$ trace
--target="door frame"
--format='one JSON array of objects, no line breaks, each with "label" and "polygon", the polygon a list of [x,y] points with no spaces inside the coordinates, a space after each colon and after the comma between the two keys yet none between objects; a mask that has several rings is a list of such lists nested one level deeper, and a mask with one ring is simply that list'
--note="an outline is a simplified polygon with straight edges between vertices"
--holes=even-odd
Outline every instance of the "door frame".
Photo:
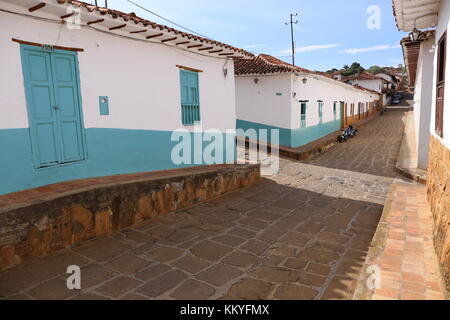
[{"label": "door frame", "polygon": [[[80,80],[79,63],[77,51],[57,49],[50,47],[42,47],[25,44],[20,44],[21,64],[26,103],[29,127],[29,131],[31,146],[32,158],[35,170],[47,170],[64,166],[75,165],[86,162],[88,158],[86,132],[84,122],[83,105],[82,100]],[[82,151],[83,159],[78,161],[57,164],[52,166],[40,167],[40,163],[37,152],[38,148],[36,144],[37,142],[32,133],[31,121],[33,114],[32,107],[30,103],[32,100],[30,96],[31,89],[30,91],[28,88],[26,71],[30,69],[26,57],[26,51],[30,51],[28,50],[47,53],[55,53],[69,55],[74,57],[75,78],[77,87],[79,104],[78,108],[80,121],[80,128],[81,130],[80,135],[82,147]],[[53,68],[52,73],[53,75]]]},{"label": "door frame", "polygon": [[340,101],[341,117],[341,128],[345,128],[346,126],[346,120],[347,114],[346,116],[347,110],[346,103],[344,101]]},{"label": "door frame", "polygon": [[[438,44],[437,48],[438,52],[437,57],[436,87],[435,117],[435,132],[439,137],[444,138],[444,129],[445,95],[446,73],[446,66],[447,62],[446,60],[448,40],[447,39],[447,31],[445,31],[440,38],[437,43]],[[439,119],[438,116],[438,108],[439,104],[442,104],[442,110],[439,111]],[[441,52],[441,46],[443,46],[444,53]],[[443,70],[440,70],[441,66]],[[442,95],[439,93],[442,92]],[[442,71],[442,75],[440,72]],[[442,79],[439,78],[442,77]]]}]

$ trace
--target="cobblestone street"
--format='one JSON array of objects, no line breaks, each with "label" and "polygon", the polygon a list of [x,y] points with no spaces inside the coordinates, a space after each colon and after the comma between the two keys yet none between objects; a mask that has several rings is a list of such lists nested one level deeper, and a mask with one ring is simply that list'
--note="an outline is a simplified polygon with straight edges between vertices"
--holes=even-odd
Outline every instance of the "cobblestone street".
[{"label": "cobblestone street", "polygon": [[[264,178],[260,184],[184,211],[177,212],[81,245],[72,249],[31,262],[24,266],[0,273],[0,297],[27,299],[352,299],[368,250],[382,213],[387,193],[395,179],[403,180],[394,171],[403,132],[402,109],[392,109],[362,127],[357,138],[336,146],[319,156],[303,163],[284,159],[280,160],[281,170],[277,175]],[[70,265],[81,265],[82,291],[69,291],[66,287],[66,268]]]}]

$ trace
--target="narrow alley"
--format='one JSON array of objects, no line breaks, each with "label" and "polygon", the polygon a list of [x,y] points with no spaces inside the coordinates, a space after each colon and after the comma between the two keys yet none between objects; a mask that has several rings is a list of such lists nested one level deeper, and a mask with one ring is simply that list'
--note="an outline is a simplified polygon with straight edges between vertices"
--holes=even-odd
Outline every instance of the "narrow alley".
[{"label": "narrow alley", "polygon": [[[403,132],[402,116],[405,109],[391,109],[361,128],[358,136],[351,141],[338,145],[310,161],[302,162],[280,159],[280,174],[264,179],[262,183],[187,210],[176,212],[102,238],[93,240],[71,249],[39,259],[0,274],[0,296],[15,299],[167,299],[352,299],[391,184],[397,179],[404,180],[394,172]],[[69,291],[66,286],[66,267],[71,264],[81,266],[82,274],[82,291]]]}]

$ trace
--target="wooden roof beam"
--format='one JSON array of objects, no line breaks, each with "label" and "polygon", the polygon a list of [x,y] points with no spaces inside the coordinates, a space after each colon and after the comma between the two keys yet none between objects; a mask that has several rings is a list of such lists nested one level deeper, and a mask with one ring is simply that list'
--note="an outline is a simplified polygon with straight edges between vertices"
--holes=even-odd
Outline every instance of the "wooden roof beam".
[{"label": "wooden roof beam", "polygon": [[175,40],[178,38],[176,37],[171,37],[173,38],[162,39],[161,42],[163,43]]},{"label": "wooden roof beam", "polygon": [[99,23],[104,22],[104,19],[97,19],[99,20],[95,20],[88,22],[87,21],[87,25],[90,25]]},{"label": "wooden roof beam", "polygon": [[192,48],[201,47],[204,45],[200,44],[195,44],[197,45],[193,45],[186,47],[188,48]]},{"label": "wooden roof beam", "polygon": [[121,24],[123,25],[119,25],[114,27],[109,28],[110,31],[120,29],[126,27],[126,24]]},{"label": "wooden roof beam", "polygon": [[198,49],[199,51],[210,50],[214,48],[215,47],[204,47],[206,48],[202,48]]},{"label": "wooden roof beam", "polygon": [[63,15],[59,18],[64,19],[68,18],[76,14],[76,12],[74,12],[64,15]]},{"label": "wooden roof beam", "polygon": [[33,12],[42,8],[46,6],[46,4],[42,2],[43,3],[40,3],[34,6],[29,8],[28,10],[29,12]]},{"label": "wooden roof beam", "polygon": [[218,53],[223,51],[223,49],[217,49],[219,50],[214,50],[208,52],[210,53]]},{"label": "wooden roof beam", "polygon": [[158,33],[158,34],[147,36],[146,39],[150,39],[162,36],[164,34],[162,33]]},{"label": "wooden roof beam", "polygon": [[149,31],[146,29],[142,29],[144,30],[132,31],[131,30],[130,34],[134,34],[143,33]]},{"label": "wooden roof beam", "polygon": [[176,45],[178,45],[187,44],[191,42],[189,41],[180,41],[182,42],[177,42]]}]

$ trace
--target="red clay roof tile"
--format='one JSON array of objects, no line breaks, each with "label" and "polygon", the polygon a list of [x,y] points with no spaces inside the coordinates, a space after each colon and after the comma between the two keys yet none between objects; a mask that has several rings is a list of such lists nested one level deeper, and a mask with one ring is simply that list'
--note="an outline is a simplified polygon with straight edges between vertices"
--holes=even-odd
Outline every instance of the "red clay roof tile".
[{"label": "red clay roof tile", "polygon": [[235,75],[239,76],[242,75],[262,75],[267,74],[290,73],[301,72],[306,73],[313,74],[325,77],[331,80],[336,81],[343,85],[348,85],[362,91],[369,92],[373,94],[379,95],[379,93],[375,91],[357,85],[353,86],[342,81],[335,80],[332,75],[317,71],[313,71],[290,64],[283,61],[272,56],[264,54],[261,54],[256,57],[252,59],[235,59]]},{"label": "red clay roof tile", "polygon": [[180,31],[171,27],[153,22],[139,17],[134,13],[126,13],[108,8],[92,5],[88,3],[82,1],[72,0],[56,0],[58,4],[64,5],[65,4],[70,4],[78,7],[87,9],[90,12],[98,12],[102,15],[108,15],[115,19],[119,17],[127,21],[132,21],[136,24],[141,24],[144,26],[150,25],[153,29],[157,29],[168,32],[181,37],[190,39],[194,41],[202,42],[224,48],[243,55],[247,57],[254,57],[254,54],[242,49],[214,40],[195,35],[188,33]]}]

